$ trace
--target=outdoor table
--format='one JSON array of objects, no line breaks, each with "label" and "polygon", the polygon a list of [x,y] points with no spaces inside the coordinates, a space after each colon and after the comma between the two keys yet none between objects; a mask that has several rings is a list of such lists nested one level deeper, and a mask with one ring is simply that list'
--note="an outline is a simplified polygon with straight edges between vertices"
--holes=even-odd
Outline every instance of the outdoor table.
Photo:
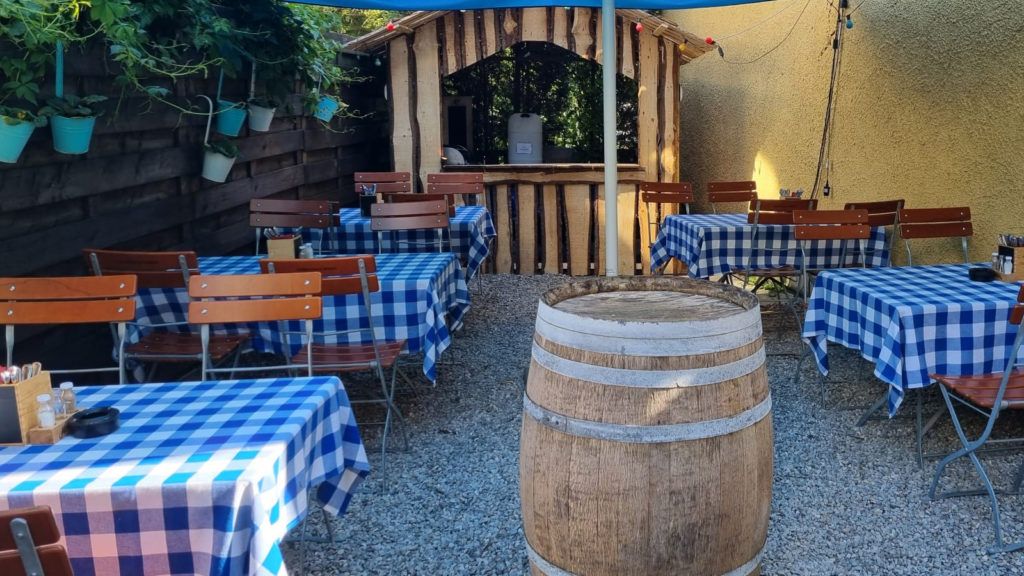
[{"label": "outdoor table", "polygon": [[887,401],[890,415],[895,414],[909,389],[921,388],[931,384],[929,373],[956,375],[989,373],[1003,370],[1016,331],[1011,329],[1008,319],[1019,290],[1019,284],[1000,282],[973,282],[968,279],[969,264],[848,269],[824,271],[818,275],[809,303],[801,336],[809,345],[822,375],[828,374],[827,342],[832,341],[860,352],[863,357],[875,364],[874,375],[889,385]]},{"label": "outdoor table", "polygon": [[336,377],[316,377],[85,387],[77,389],[80,407],[113,406],[120,411],[120,429],[108,435],[90,439],[66,437],[53,445],[0,447],[0,508],[47,505],[52,508],[77,576],[200,574],[215,576],[286,574],[279,542],[307,515],[309,489],[328,512],[343,514],[356,487],[370,469],[345,389]]},{"label": "outdoor table", "polygon": [[[489,254],[491,240],[497,235],[489,211],[484,206],[457,206],[454,217],[450,219],[451,251],[457,254],[466,267],[466,279],[472,279]],[[361,216],[359,208],[340,208],[335,242],[324,243],[323,248],[337,247],[338,254],[367,254],[379,252],[377,232],[371,230],[370,218]],[[384,235],[384,252],[394,252],[408,249],[406,242],[421,243],[436,240],[436,230],[410,230]],[[319,230],[303,230],[304,237],[315,244],[319,242]],[[419,251],[427,251],[432,248],[419,247]]]},{"label": "outdoor table", "polygon": [[[651,249],[651,270],[656,271],[674,257],[688,265],[688,276],[695,278],[705,278],[747,268],[752,246],[753,225],[748,223],[746,213],[723,214],[690,214],[670,215],[665,218]],[[761,225],[765,247],[772,251],[759,250],[752,264],[755,269],[777,268],[783,266],[799,267],[800,252],[794,233],[794,225]],[[811,241],[807,246],[812,268],[838,267],[843,241]],[[888,252],[884,227],[872,227],[872,235],[865,246],[869,265],[873,267],[887,266]],[[846,254],[849,262],[859,255],[852,243],[848,243]]]},{"label": "outdoor table", "polygon": [[[451,330],[458,330],[470,306],[470,299],[462,269],[453,253],[428,253],[375,254],[380,290],[372,294],[376,329],[387,340],[406,339],[408,354],[423,353],[423,372],[430,381],[436,381],[436,360],[451,343]],[[141,289],[137,297],[136,321],[154,324],[187,318],[188,291],[180,289]],[[343,331],[364,315],[364,309],[359,296],[324,296],[322,318],[314,321],[314,331]],[[260,274],[259,257],[253,256],[199,257],[199,271],[204,274]],[[258,351],[283,353],[285,338],[278,323],[261,323],[254,329],[250,327],[252,347]],[[292,355],[302,344],[297,336],[289,336],[288,341]],[[214,328],[223,332],[239,331],[247,328],[235,325]],[[291,322],[286,331],[301,331],[301,323]],[[137,335],[129,334],[129,341],[137,340]]]}]

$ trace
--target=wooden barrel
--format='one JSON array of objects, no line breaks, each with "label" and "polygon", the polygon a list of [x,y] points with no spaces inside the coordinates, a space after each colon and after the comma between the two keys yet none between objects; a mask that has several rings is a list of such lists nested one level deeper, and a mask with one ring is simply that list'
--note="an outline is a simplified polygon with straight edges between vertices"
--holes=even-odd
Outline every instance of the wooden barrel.
[{"label": "wooden barrel", "polygon": [[539,305],[524,404],[520,454],[521,507],[532,573],[555,576],[660,575],[742,576],[759,573],[769,520],[773,469],[771,399],[765,370],[759,304],[751,293],[729,286],[676,277],[624,277],[596,279],[568,284],[544,293]]}]

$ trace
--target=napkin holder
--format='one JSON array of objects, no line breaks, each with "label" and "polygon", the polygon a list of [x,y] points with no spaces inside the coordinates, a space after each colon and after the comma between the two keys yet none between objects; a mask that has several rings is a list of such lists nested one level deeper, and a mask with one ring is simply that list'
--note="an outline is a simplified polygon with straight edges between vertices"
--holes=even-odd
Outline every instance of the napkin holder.
[{"label": "napkin holder", "polygon": [[301,236],[297,234],[288,237],[272,238],[268,238],[266,242],[267,243],[268,257],[272,259],[298,259],[301,242]]},{"label": "napkin holder", "polygon": [[28,379],[13,383],[0,385],[0,445],[19,445],[29,443],[29,431],[39,426],[37,396],[44,394],[53,394],[49,371],[43,371]]},{"label": "napkin holder", "polygon": [[1024,265],[1021,261],[1024,257],[1024,247],[1016,246],[1008,246],[1000,244],[997,249],[999,255],[1012,257],[1014,270],[1009,273],[1005,273],[1000,270],[996,270],[999,280],[1006,282],[1015,282],[1024,280]]}]

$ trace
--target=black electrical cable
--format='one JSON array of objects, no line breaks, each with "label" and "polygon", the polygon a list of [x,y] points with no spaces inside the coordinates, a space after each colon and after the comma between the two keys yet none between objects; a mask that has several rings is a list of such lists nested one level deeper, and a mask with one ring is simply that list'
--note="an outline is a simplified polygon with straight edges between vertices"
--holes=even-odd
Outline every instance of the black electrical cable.
[{"label": "black electrical cable", "polygon": [[833,38],[833,57],[830,82],[822,136],[815,178],[811,193],[811,199],[816,198],[818,194],[818,189],[821,179],[822,170],[826,157],[826,151],[829,145],[832,119],[839,68],[842,45],[842,31],[844,24],[842,10],[837,10],[836,26]]}]

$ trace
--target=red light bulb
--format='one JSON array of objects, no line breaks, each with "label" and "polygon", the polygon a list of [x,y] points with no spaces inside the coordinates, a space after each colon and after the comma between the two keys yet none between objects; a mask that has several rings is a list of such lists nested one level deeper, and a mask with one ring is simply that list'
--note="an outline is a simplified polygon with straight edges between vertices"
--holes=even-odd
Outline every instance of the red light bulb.
[{"label": "red light bulb", "polygon": [[705,40],[706,43],[710,45],[714,43],[714,42],[713,38],[709,36]]},{"label": "red light bulb", "polygon": [[387,25],[386,24],[386,29],[389,31],[394,31],[395,27],[395,25],[393,21],[389,21]]},{"label": "red light bulb", "polygon": [[635,27],[637,32],[641,32],[643,30],[643,26],[641,22],[637,22],[636,27]]}]

